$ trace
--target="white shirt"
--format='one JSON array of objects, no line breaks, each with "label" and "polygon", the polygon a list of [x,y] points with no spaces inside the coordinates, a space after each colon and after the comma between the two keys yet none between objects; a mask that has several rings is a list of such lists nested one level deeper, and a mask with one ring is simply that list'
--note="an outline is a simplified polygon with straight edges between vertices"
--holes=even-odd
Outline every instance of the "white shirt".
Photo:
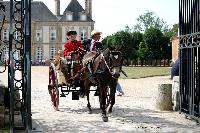
[{"label": "white shirt", "polygon": [[94,44],[96,41],[93,39],[92,38],[90,49],[90,51],[92,51]]}]

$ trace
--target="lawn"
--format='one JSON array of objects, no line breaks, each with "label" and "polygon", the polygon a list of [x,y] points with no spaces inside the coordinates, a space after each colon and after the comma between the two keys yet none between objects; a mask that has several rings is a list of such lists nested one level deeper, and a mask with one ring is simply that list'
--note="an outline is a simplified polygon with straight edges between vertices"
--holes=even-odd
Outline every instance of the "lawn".
[{"label": "lawn", "polygon": [[123,67],[122,69],[125,71],[128,76],[129,77],[125,77],[122,73],[120,77],[121,78],[126,78],[130,79],[139,78],[149,77],[158,76],[165,76],[170,75],[171,67]]}]

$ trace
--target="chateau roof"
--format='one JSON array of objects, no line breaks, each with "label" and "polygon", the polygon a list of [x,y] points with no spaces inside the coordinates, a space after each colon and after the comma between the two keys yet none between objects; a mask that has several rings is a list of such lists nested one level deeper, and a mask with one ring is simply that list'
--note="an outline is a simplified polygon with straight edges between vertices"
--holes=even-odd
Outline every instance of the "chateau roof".
[{"label": "chateau roof", "polygon": [[[71,0],[71,1],[63,13],[63,15],[59,16],[54,15],[43,2],[39,1],[32,1],[31,6],[31,17],[32,21],[41,22],[51,22],[60,21],[65,22],[67,21],[66,17],[66,13],[70,13],[69,12],[73,14],[73,20],[71,21],[79,22],[80,20],[80,13],[85,13],[85,11],[82,6],[81,6],[77,0]],[[5,11],[6,21],[8,22],[10,18],[10,1],[4,1],[0,2],[4,5],[5,5]],[[89,22],[94,22],[87,14],[87,19],[84,21]],[[0,15],[0,21],[4,20],[3,19],[3,13],[1,10]]]},{"label": "chateau roof", "polygon": [[[43,2],[39,1],[32,1],[31,6],[31,17],[32,21],[45,21],[43,22],[57,21],[57,17],[53,14]],[[6,20],[9,21],[10,13],[10,2],[8,1],[3,1],[1,2],[4,6],[5,4],[5,12]],[[1,11],[0,17],[0,21],[2,21],[3,17],[3,11]]]},{"label": "chateau roof", "polygon": [[[83,14],[85,11],[78,1],[76,0],[71,0],[71,1],[63,13],[62,18],[61,17],[60,21],[67,21],[66,17],[66,13],[67,13],[71,12],[73,16],[72,18],[74,19],[71,21],[77,21],[75,22],[80,21],[80,15],[81,11]],[[87,14],[87,18],[86,21],[93,22],[93,21]]]}]

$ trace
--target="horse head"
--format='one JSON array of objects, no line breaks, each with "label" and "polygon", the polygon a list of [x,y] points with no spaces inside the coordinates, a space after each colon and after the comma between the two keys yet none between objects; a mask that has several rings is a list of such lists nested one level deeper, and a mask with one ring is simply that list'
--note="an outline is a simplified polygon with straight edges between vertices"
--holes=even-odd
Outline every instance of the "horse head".
[{"label": "horse head", "polygon": [[112,76],[112,77],[117,79],[118,78],[119,78],[122,67],[123,62],[123,58],[121,50],[115,47],[116,46],[111,46],[111,44],[103,53],[103,58],[102,58],[105,65],[104,69],[105,68],[107,68],[109,72]]}]

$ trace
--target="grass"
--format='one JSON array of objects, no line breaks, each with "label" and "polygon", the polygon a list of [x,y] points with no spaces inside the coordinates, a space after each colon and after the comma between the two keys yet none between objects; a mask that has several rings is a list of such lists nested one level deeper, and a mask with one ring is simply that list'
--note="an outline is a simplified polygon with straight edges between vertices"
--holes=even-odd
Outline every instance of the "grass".
[{"label": "grass", "polygon": [[9,133],[9,128],[2,128],[4,129],[0,129],[0,133]]},{"label": "grass", "polygon": [[165,76],[170,75],[171,67],[123,67],[122,69],[125,71],[128,76],[129,77],[125,77],[122,73],[120,77],[121,78],[126,79],[124,78],[129,79],[142,78],[146,77],[161,76]]}]

